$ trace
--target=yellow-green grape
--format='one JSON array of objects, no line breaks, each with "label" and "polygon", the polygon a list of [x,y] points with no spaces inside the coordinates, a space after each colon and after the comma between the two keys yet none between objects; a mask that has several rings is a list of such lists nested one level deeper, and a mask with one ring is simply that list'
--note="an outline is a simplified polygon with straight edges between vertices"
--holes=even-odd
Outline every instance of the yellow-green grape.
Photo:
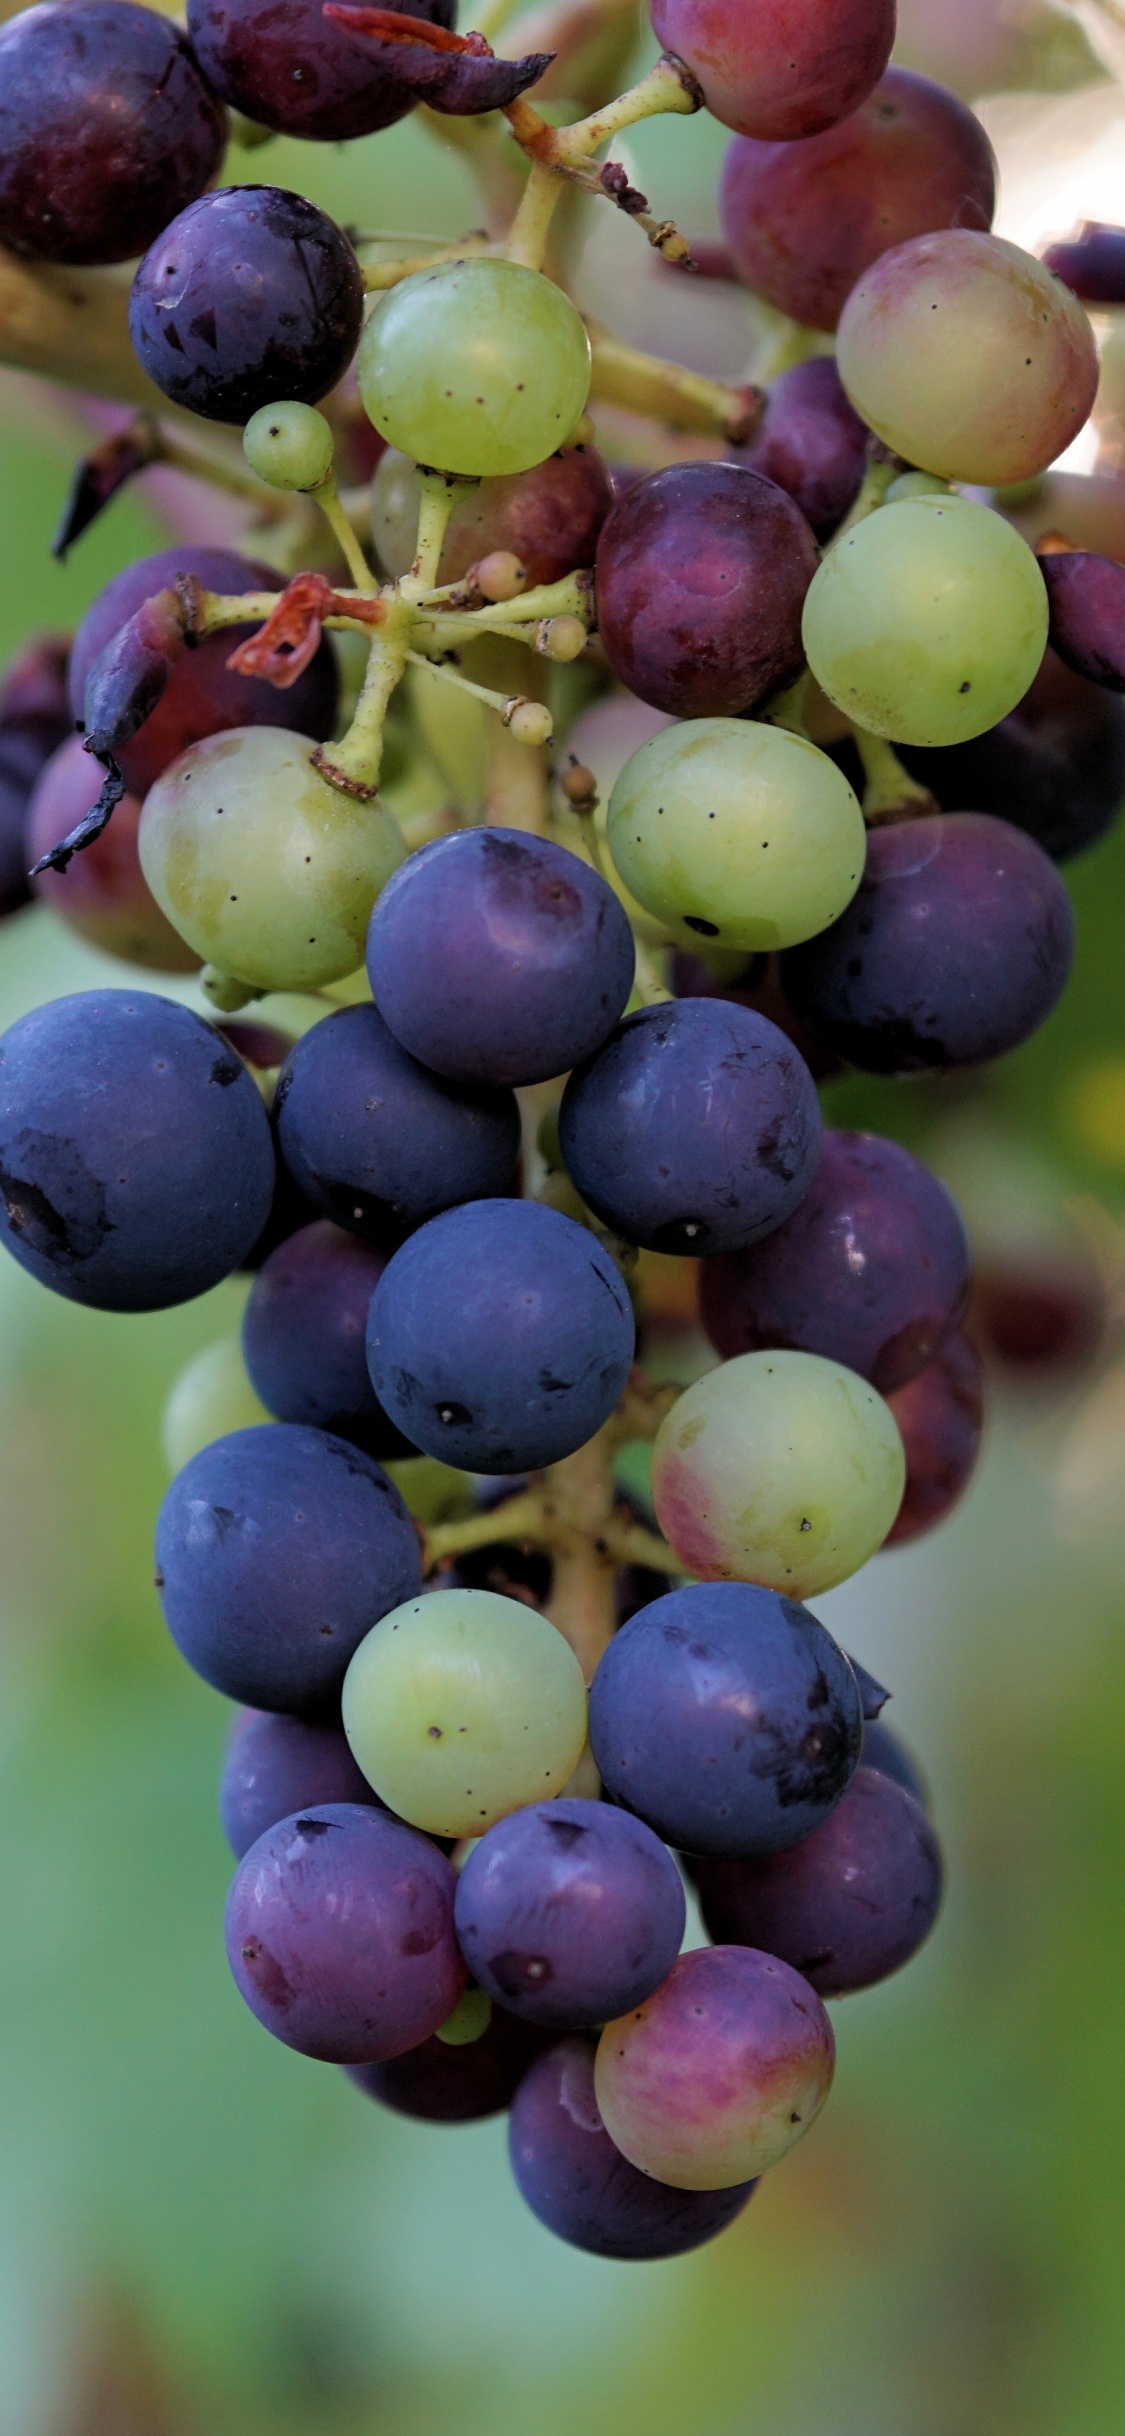
[{"label": "yellow-green grape", "polygon": [[960,497],[912,498],[870,516],[842,538],[819,567],[804,603],[803,638],[812,673],[831,700],[859,726],[885,738],[919,746],[941,746],[966,741],[997,724],[1025,694],[1041,663],[1047,639],[1048,607],[1045,585],[1034,555],[1013,527],[992,511]]},{"label": "yellow-green grape", "polygon": [[445,1521],[471,1513],[475,1507],[470,1476],[427,1455],[393,1460],[385,1465],[410,1513],[428,1529]]},{"label": "yellow-green grape", "polygon": [[586,1735],[586,1694],[581,1670],[567,1642],[538,1611],[490,1591],[448,1589],[406,1602],[380,1620],[352,1657],[343,1689],[343,1724],[356,1761],[376,1792],[402,1819],[427,1831],[455,1837],[478,1834],[512,1811],[560,1792],[578,1761]]},{"label": "yellow-green grape", "polygon": [[176,1379],[165,1406],[161,1424],[162,1447],[170,1473],[177,1474],[202,1448],[230,1432],[270,1422],[274,1419],[257,1397],[246,1372],[238,1336],[219,1338],[192,1358]]},{"label": "yellow-green grape", "polygon": [[440,2026],[435,2034],[442,2043],[455,2047],[473,2044],[488,2030],[492,2011],[492,2002],[486,1991],[478,1987],[471,1987],[465,1991],[454,2010]]},{"label": "yellow-green grape", "polygon": [[905,1483],[905,1457],[897,1425],[887,1403],[863,1378],[836,1362],[799,1351],[762,1351],[736,1357],[711,1371],[684,1392],[660,1428],[653,1451],[652,1497],[660,1528],[690,1573],[705,1580],[747,1580],[805,1600],[849,1578],[881,1546],[897,1515]]},{"label": "yellow-green grape", "polygon": [[298,401],[284,401],[260,408],[246,424],[243,435],[244,454],[252,471],[263,481],[280,490],[310,492],[325,482],[333,467],[334,441],[330,424],[315,407]]},{"label": "yellow-green grape", "polygon": [[631,893],[688,946],[706,942],[751,953],[797,945],[828,927],[852,900],[863,873],[866,847],[864,820],[851,786],[829,757],[802,737],[769,725],[716,716],[666,727],[634,753],[612,789],[607,832],[612,860]]},{"label": "yellow-green grape", "polygon": [[385,294],[368,321],[357,356],[357,375],[363,404],[374,425],[390,443],[423,464],[471,477],[515,473],[539,464],[565,440],[585,407],[590,377],[590,344],[579,313],[563,291],[540,273],[501,259],[471,258],[415,273]]},{"label": "yellow-green grape", "polygon": [[936,495],[951,496],[949,484],[940,477],[919,471],[913,470],[897,476],[889,485],[883,497],[883,504],[888,505],[919,497]]},{"label": "yellow-green grape", "polygon": [[368,919],[381,888],[406,855],[401,833],[383,805],[355,800],[327,782],[313,765],[314,743],[287,730],[255,727],[223,732],[191,746],[174,761],[145,798],[138,841],[143,874],[163,911],[198,954],[221,971],[269,992],[312,990],[355,971],[362,961]]}]

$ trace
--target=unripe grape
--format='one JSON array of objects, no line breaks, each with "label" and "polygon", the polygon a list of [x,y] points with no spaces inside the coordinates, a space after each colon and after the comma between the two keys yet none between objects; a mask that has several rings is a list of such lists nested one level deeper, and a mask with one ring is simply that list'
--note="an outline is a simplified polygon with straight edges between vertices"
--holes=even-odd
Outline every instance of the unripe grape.
[{"label": "unripe grape", "polygon": [[903,1494],[906,1458],[891,1410],[872,1386],[841,1364],[801,1352],[769,1351],[739,1356],[707,1374],[681,1396],[659,1430],[653,1453],[652,1496],[660,1528],[686,1566],[701,1579],[753,1581],[803,1601],[847,1579],[881,1546],[895,1519]]},{"label": "unripe grape", "polygon": [[863,729],[914,746],[959,744],[992,728],[1019,703],[1038,671],[1047,642],[1048,604],[1042,573],[1029,547],[1008,523],[989,509],[952,495],[903,500],[863,520],[828,553],[811,584],[804,608],[803,635],[810,668],[829,698]]},{"label": "unripe grape", "polygon": [[477,1835],[516,1808],[560,1792],[577,1764],[586,1736],[586,1695],[580,1665],[560,1633],[537,1610],[489,1591],[448,1589],[410,1600],[383,1618],[356,1650],[343,1685],[343,1723],[357,1762],[385,1803],[412,1825],[446,1836]]},{"label": "unripe grape", "polygon": [[664,729],[635,752],[616,781],[609,806],[607,837],[614,864],[630,892],[686,945],[698,948],[701,937],[726,948],[765,951],[806,940],[831,924],[849,903],[863,875],[865,824],[850,785],[832,761],[804,738],[768,725],[731,718],[692,719]]},{"label": "unripe grape", "polygon": [[505,706],[504,719],[512,734],[518,741],[527,746],[541,746],[551,741],[553,730],[551,713],[546,705],[524,697],[514,697]]},{"label": "unripe grape", "polygon": [[357,376],[365,410],[383,437],[419,462],[471,477],[511,474],[536,466],[563,443],[585,407],[590,377],[590,344],[578,311],[561,289],[538,272],[499,259],[471,258],[415,273],[386,293],[368,321],[357,356]]},{"label": "unripe grape", "polygon": [[313,491],[326,480],[333,466],[334,442],[331,426],[315,406],[293,400],[262,407],[246,422],[242,445],[250,468],[261,480],[278,489],[302,492]]},{"label": "unripe grape", "polygon": [[176,928],[208,963],[263,990],[306,991],[353,971],[362,960],[366,928],[375,898],[406,852],[396,824],[381,803],[358,801],[328,783],[313,765],[314,743],[288,731],[264,727],[231,731],[195,744],[172,764],[145,800],[139,838],[140,861],[150,889]]},{"label": "unripe grape", "polygon": [[161,1421],[161,1441],[169,1472],[174,1476],[203,1448],[233,1431],[269,1422],[273,1418],[258,1398],[247,1375],[238,1336],[233,1334],[204,1347],[180,1372],[170,1392]]}]

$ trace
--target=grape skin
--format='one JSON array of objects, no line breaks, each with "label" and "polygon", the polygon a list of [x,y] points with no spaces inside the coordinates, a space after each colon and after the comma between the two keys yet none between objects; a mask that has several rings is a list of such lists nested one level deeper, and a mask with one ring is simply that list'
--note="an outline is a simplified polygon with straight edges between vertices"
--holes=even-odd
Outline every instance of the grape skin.
[{"label": "grape skin", "polygon": [[928,1815],[930,1807],[929,1792],[921,1772],[901,1739],[881,1718],[865,1722],[860,1764],[864,1769],[877,1771],[902,1787]]},{"label": "grape skin", "polygon": [[513,1810],[561,1791],[577,1763],[586,1735],[586,1696],[581,1670],[568,1644],[547,1620],[522,1603],[487,1591],[444,1589],[395,1607],[361,1642],[349,1666],[343,1689],[343,1721],[349,1743],[365,1777],[394,1811],[417,1827],[448,1836],[478,1835]]},{"label": "grape skin", "polygon": [[357,1766],[342,1730],[338,1726],[311,1723],[289,1716],[245,1710],[237,1717],[229,1739],[220,1785],[219,1808],[222,1830],[237,1860],[241,1860],[257,1839],[282,1821],[317,1805],[341,1802],[382,1808]]},{"label": "grape skin", "polygon": [[700,81],[706,106],[719,121],[746,135],[772,140],[811,137],[858,107],[886,68],[896,31],[894,0],[775,0],[751,10],[727,0],[650,0],[651,24],[659,42],[689,66]]},{"label": "grape skin", "polygon": [[906,1483],[901,1508],[884,1545],[901,1545],[927,1533],[945,1520],[965,1491],[979,1457],[984,1418],[983,1380],[980,1358],[969,1337],[957,1333],[946,1343],[937,1359],[888,1399],[903,1439],[906,1458]]},{"label": "grape skin", "polygon": [[510,2161],[518,2189],[533,2214],[560,2238],[598,2257],[636,2261],[681,2255],[712,2238],[741,2213],[756,2186],[753,2179],[719,2191],[685,2191],[660,2183],[628,2162],[611,2140],[600,2115],[595,2094],[593,2049],[584,2041],[570,2038],[533,2063],[513,2096],[509,2134]]},{"label": "grape skin", "polygon": [[[512,552],[524,570],[528,587],[553,583],[593,563],[598,533],[614,501],[613,483],[603,459],[591,445],[580,443],[560,448],[524,473],[486,479],[455,505],[446,530],[437,576],[438,584],[456,583],[481,558],[497,550]],[[416,465],[399,450],[385,450],[370,491],[372,533],[381,566],[392,579],[405,574],[413,563],[418,521],[419,483]]]},{"label": "grape skin", "polygon": [[[149,891],[139,864],[137,841],[142,805],[128,794],[116,805],[111,822],[95,841],[72,859],[63,873],[47,868],[34,880],[34,890],[73,931],[104,952],[161,973],[196,972],[200,960],[166,918]],[[63,745],[44,768],[27,808],[25,864],[33,864],[62,840],[94,806],[106,774],[76,736]]]},{"label": "grape skin", "polygon": [[169,1473],[175,1475],[205,1446],[237,1429],[268,1423],[271,1417],[252,1388],[246,1372],[238,1336],[228,1336],[208,1344],[184,1366],[171,1388],[161,1420],[161,1444]]},{"label": "grape skin", "polygon": [[421,462],[463,475],[504,476],[534,467],[566,441],[585,406],[590,382],[590,342],[578,312],[563,291],[540,273],[503,260],[468,258],[409,276],[381,297],[364,330],[357,365],[360,394],[371,421],[388,442]]},{"label": "grape skin", "polygon": [[834,361],[830,356],[814,356],[789,367],[771,384],[763,413],[750,442],[736,453],[737,461],[776,484],[791,497],[819,541],[835,530],[858,493],[867,464],[867,432],[843,390]]},{"label": "grape skin", "polygon": [[401,2056],[382,2064],[349,2068],[349,2079],[375,2102],[414,2119],[449,2124],[477,2121],[508,2109],[530,2068],[552,2036],[498,2008],[493,2007],[488,2027],[478,2039],[455,2048],[434,2035]]},{"label": "grape skin", "polygon": [[1045,554],[1039,561],[1047,590],[1050,615],[1050,640],[1055,650],[1072,671],[1119,694],[1125,692],[1125,568],[1112,559],[1091,552],[1069,551]]},{"label": "grape skin", "polygon": [[883,1543],[901,1504],[906,1469],[902,1444],[891,1410],[873,1388],[844,1366],[805,1352],[773,1351],[738,1355],[688,1388],[661,1426],[653,1452],[652,1495],[659,1526],[687,1568],[702,1579],[758,1582],[798,1600],[814,1596],[850,1577]]},{"label": "grape skin", "polygon": [[[216,93],[259,125],[307,139],[338,143],[388,127],[407,114],[413,97],[387,69],[384,54],[325,19],[320,0],[202,0],[188,0],[188,28],[202,67]],[[452,29],[456,19],[456,0],[397,0],[398,12]]]},{"label": "grape skin", "polygon": [[255,1277],[242,1321],[242,1346],[247,1376],[269,1413],[276,1419],[324,1429],[346,1438],[381,1462],[414,1452],[382,1410],[372,1388],[365,1358],[365,1328],[371,1297],[389,1256],[327,1221],[321,1220],[298,1230],[270,1253]]},{"label": "grape skin", "polygon": [[1076,674],[1049,647],[1026,695],[996,727],[963,745],[932,750],[908,748],[903,755],[908,769],[930,788],[944,811],[974,810],[1002,817],[1034,838],[1053,859],[1062,863],[1096,843],[1117,818],[1125,801],[1125,706],[1119,698]]},{"label": "grape skin", "polygon": [[562,2031],[597,2025],[643,2001],[666,1977],[680,1950],[686,1918],[683,1884],[670,1853],[644,1823],[595,1800],[565,1799],[531,1804],[493,1826],[471,1852],[460,1875],[454,1912],[458,1941],[475,1982],[521,2017]]}]

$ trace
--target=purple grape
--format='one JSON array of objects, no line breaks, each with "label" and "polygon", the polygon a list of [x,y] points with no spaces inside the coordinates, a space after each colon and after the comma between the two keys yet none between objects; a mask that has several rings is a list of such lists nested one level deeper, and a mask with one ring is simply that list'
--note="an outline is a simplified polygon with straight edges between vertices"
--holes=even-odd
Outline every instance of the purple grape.
[{"label": "purple grape", "polygon": [[613,674],[642,700],[679,717],[738,714],[793,681],[802,666],[801,617],[804,598],[817,566],[816,544],[802,513],[782,489],[745,466],[706,462],[669,467],[632,486],[603,524],[595,557],[599,636]]},{"label": "purple grape", "polygon": [[[62,872],[48,868],[38,873],[33,888],[74,931],[105,952],[161,973],[198,972],[200,959],[174,929],[151,895],[140,867],[137,844],[141,805],[127,793],[115,807],[113,819],[89,847],[74,856]],[[73,734],[42,770],[26,812],[24,866],[36,865],[75,829],[97,802],[105,772]]]},{"label": "purple grape", "polygon": [[385,1410],[414,1444],[451,1465],[493,1474],[520,1473],[558,1461],[586,1443],[608,1418],[625,1386],[634,1353],[634,1323],[628,1294],[616,1266],[587,1229],[541,1203],[478,1199],[430,1221],[394,1255],[375,1290],[368,1325],[368,1360],[376,1393]]},{"label": "purple grape", "polygon": [[899,748],[908,768],[931,789],[944,811],[979,810],[1001,817],[1032,836],[1054,860],[1064,861],[1095,843],[1115,820],[1125,799],[1125,704],[1112,693],[1074,673],[1049,647],[1031,687],[1017,707],[993,729],[963,745],[932,749]]},{"label": "purple grape", "polygon": [[0,918],[19,910],[34,894],[27,874],[32,857],[26,844],[30,796],[47,762],[73,732],[66,686],[66,669],[70,638],[45,635],[34,638],[11,665],[0,683]]},{"label": "purple grape", "polygon": [[819,1104],[804,1061],[776,1026],[750,1009],[701,997],[647,1007],[628,1017],[602,1049],[570,1078],[560,1107],[559,1138],[567,1170],[588,1206],[627,1240],[657,1251],[689,1255],[738,1250],[779,1226],[799,1204],[814,1176],[821,1136]]},{"label": "purple grape", "polygon": [[354,356],[362,325],[364,289],[354,249],[327,215],[300,195],[275,187],[247,185],[212,190],[179,214],[146,253],[134,279],[129,308],[130,334],[143,369],[173,403],[218,422],[243,424],[262,406],[280,399],[316,402],[340,381]]},{"label": "purple grape", "polygon": [[970,1256],[967,1238],[956,1207],[934,1174],[900,1145],[873,1135],[828,1131],[823,1138],[819,1167],[803,1200],[785,1222],[758,1245],[704,1262],[700,1275],[700,1312],[707,1334],[723,1358],[767,1348],[788,1348],[825,1356],[859,1373],[886,1394],[926,1367],[963,1315],[969,1291]]},{"label": "purple grape", "polygon": [[363,1777],[340,1727],[309,1723],[294,1717],[247,1710],[236,1721],[228,1746],[220,1787],[219,1806],[222,1828],[236,1859],[241,1859],[259,1837],[281,1821],[311,1807],[328,1803],[360,1804],[380,1809],[385,1807]]},{"label": "purple grape", "polygon": [[889,1547],[906,1543],[936,1527],[956,1505],[972,1477],[979,1456],[984,1420],[984,1400],[981,1361],[970,1339],[960,1334],[951,1337],[935,1360],[889,1398],[906,1452],[906,1483],[900,1511],[883,1545]]},{"label": "purple grape", "polygon": [[1041,554],[1038,561],[1047,589],[1050,614],[1050,644],[1074,673],[1116,693],[1125,692],[1125,565],[1090,551],[1068,550]]},{"label": "purple grape", "polygon": [[1086,221],[1072,238],[1055,242],[1043,249],[1042,259],[1048,269],[1086,303],[1113,305],[1125,304],[1125,229],[1117,225]]},{"label": "purple grape", "polygon": [[738,462],[770,480],[793,500],[820,541],[834,531],[851,505],[863,479],[867,460],[867,431],[844,392],[832,357],[819,355],[792,366],[773,381],[762,418],[750,443],[739,452]]},{"label": "purple grape", "polygon": [[252,1844],[235,1874],[226,1908],[226,1952],[238,1990],[259,2021],[285,2044],[319,2060],[352,2065],[384,2061],[416,2047],[446,2020],[464,1991],[466,1973],[453,1932],[454,1871],[432,1841],[379,1810],[351,1803],[324,1803],[280,1822]]},{"label": "purple grape", "polygon": [[942,1869],[939,1845],[924,1811],[902,1786],[874,1768],[861,1765],[829,1818],[793,1848],[751,1860],[703,1860],[696,1876],[704,1923],[716,1943],[752,1947],[784,1959],[824,1997],[843,1995],[876,1984],[907,1963],[930,1932],[942,1895]]},{"label": "purple grape", "polygon": [[[205,73],[217,94],[257,123],[283,133],[337,143],[389,127],[414,106],[410,90],[386,66],[385,53],[349,38],[324,16],[321,0],[188,0],[188,30]],[[399,13],[452,29],[456,21],[456,0],[401,0]]]},{"label": "purple grape", "polygon": [[318,1716],[332,1711],[353,1652],[379,1618],[421,1589],[421,1562],[416,1529],[391,1481],[371,1458],[338,1437],[302,1426],[277,1422],[234,1432],[204,1447],[175,1478],[162,1503],[156,1533],[157,1583],[166,1623],[181,1653],[202,1678],[234,1700],[263,1709]]},{"label": "purple grape", "polygon": [[[328,738],[335,725],[338,693],[336,661],[326,637],[309,666],[291,687],[281,691],[260,679],[242,677],[225,666],[233,650],[254,631],[250,625],[231,628],[200,643],[178,661],[153,712],[117,755],[129,790],[140,798],[178,755],[195,741],[235,727],[261,725],[290,728],[316,739]],[[87,679],[95,664],[141,605],[184,574],[194,577],[204,588],[226,595],[278,587],[276,570],[231,550],[178,545],[134,563],[111,579],[86,613],[75,636],[69,666],[70,701],[75,721],[83,720]]]},{"label": "purple grape", "polygon": [[683,1885],[671,1854],[642,1821],[596,1800],[563,1799],[526,1806],[490,1829],[471,1852],[460,1875],[454,1912],[458,1940],[472,1976],[492,1997],[523,2018],[559,2031],[594,2026],[625,2013],[648,1997],[667,1975],[678,1954],[687,1917]]},{"label": "purple grape", "polygon": [[280,1152],[290,1175],[311,1204],[351,1231],[385,1243],[389,1232],[430,1217],[456,1202],[504,1193],[512,1186],[520,1150],[520,1114],[512,1091],[450,1081],[428,1070],[402,1048],[374,1005],[344,1008],[313,1027],[293,1049],[279,1077],[273,1108]]},{"label": "purple grape", "polygon": [[0,730],[0,918],[12,914],[31,901],[34,892],[27,877],[31,858],[27,845],[27,825],[29,791],[19,767],[10,766],[4,750],[3,734]]},{"label": "purple grape", "polygon": [[439,839],[405,861],[384,888],[374,908],[367,942],[367,966],[376,1006],[403,1048],[440,1076],[493,1085],[527,1084],[560,1075],[595,1050],[610,1033],[628,999],[634,975],[634,947],[627,916],[605,880],[567,849],[516,830],[483,827]]},{"label": "purple grape", "polygon": [[271,1252],[258,1271],[242,1320],[242,1348],[248,1376],[266,1408],[280,1420],[328,1430],[355,1443],[380,1462],[415,1452],[382,1410],[370,1382],[365,1353],[365,1331],[372,1294],[389,1256],[327,1221],[320,1220],[293,1233]]},{"label": "purple grape", "polygon": [[65,1297],[103,1310],[138,1311],[165,1308],[207,1291],[240,1264],[266,1221],[273,1191],[275,1166],[266,1110],[247,1070],[207,1024],[192,1012],[153,994],[101,989],[41,1004],[0,1039],[0,1235],[15,1259],[43,1284]]},{"label": "purple grape", "polygon": [[169,221],[207,187],[221,164],[227,136],[226,114],[205,82],[186,39],[167,19],[128,0],[84,0],[81,6],[45,0],[0,27],[0,241],[19,255],[73,265],[117,263],[143,253]]},{"label": "purple grape", "polygon": [[837,1804],[858,1762],[863,1723],[860,1691],[849,1663],[823,1625],[796,1602],[757,1585],[717,1583],[689,1585],[647,1606],[619,1631],[598,1666],[590,1692],[590,1742],[607,1791],[667,1840],[691,1852],[738,1858],[778,1851],[810,1834]]},{"label": "purple grape", "polygon": [[372,2100],[414,2119],[449,2124],[479,2120],[507,2110],[527,2070],[553,2036],[494,2005],[488,2026],[480,2037],[466,2045],[451,2045],[433,2035],[405,2054],[385,2063],[351,2067],[348,2076]]},{"label": "purple grape", "polygon": [[1009,824],[975,813],[927,817],[870,831],[865,875],[851,904],[828,930],[805,945],[786,951],[781,960],[782,984],[795,1013],[821,1043],[864,1071],[890,1074],[975,1065],[1005,1054],[1027,1039],[1051,1012],[1068,980],[1074,945],[1074,918],[1065,887],[1042,848]]},{"label": "purple grape", "polygon": [[756,2186],[754,2180],[709,2192],[674,2189],[631,2166],[612,2142],[600,2116],[594,2091],[593,2048],[582,2040],[568,2039],[534,2062],[520,2084],[512,2103],[509,2140],[511,2165],[520,2193],[533,2213],[558,2237],[597,2256],[626,2260],[646,2260],[682,2254],[713,2237],[740,2214]]},{"label": "purple grape", "polygon": [[860,1764],[861,1771],[875,1770],[903,1788],[925,1812],[930,1806],[928,1787],[919,1768],[899,1736],[880,1719],[865,1722]]}]

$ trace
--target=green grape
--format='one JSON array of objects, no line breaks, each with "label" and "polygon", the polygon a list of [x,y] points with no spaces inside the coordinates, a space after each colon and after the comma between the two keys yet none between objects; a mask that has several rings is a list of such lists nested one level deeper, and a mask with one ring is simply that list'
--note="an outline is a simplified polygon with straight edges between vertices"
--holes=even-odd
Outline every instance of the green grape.
[{"label": "green grape", "polygon": [[412,565],[416,548],[421,489],[416,463],[398,448],[388,448],[380,459],[370,486],[370,535],[382,572],[393,581],[401,577]]},{"label": "green grape", "polygon": [[478,1987],[469,1987],[463,1994],[454,2010],[440,2026],[435,2034],[442,2043],[455,2047],[474,2044],[488,2029],[492,2012],[492,2002],[486,1991]]},{"label": "green grape", "polygon": [[428,1529],[475,1510],[470,1476],[426,1455],[390,1460],[385,1466],[411,1514]]},{"label": "green grape", "polygon": [[448,1589],[406,1602],[381,1620],[361,1643],[349,1666],[343,1689],[343,1725],[359,1767],[389,1807],[413,1826],[448,1836],[477,1835],[516,1808],[559,1793],[578,1762],[586,1734],[586,1695],[581,1670],[567,1642],[541,1614],[519,1602],[488,1591]]},{"label": "green grape", "polygon": [[260,479],[278,489],[305,492],[318,488],[333,470],[334,438],[328,421],[315,407],[298,401],[285,401],[260,408],[245,425],[242,442],[249,467]]},{"label": "green grape", "polygon": [[620,774],[610,799],[607,833],[612,860],[630,892],[685,944],[696,948],[702,939],[730,950],[769,951],[801,943],[828,927],[851,901],[863,873],[866,843],[863,817],[850,785],[829,757],[802,737],[772,725],[718,717],[688,721],[663,729],[635,752]]},{"label": "green grape", "polygon": [[659,1526],[689,1571],[703,1580],[748,1580],[804,1600],[847,1579],[880,1547],[897,1515],[906,1478],[903,1446],[893,1415],[882,1397],[861,1377],[836,1362],[803,1352],[765,1351],[738,1356],[706,1374],[685,1391],[661,1426],[653,1450],[652,1495]]},{"label": "green grape", "polygon": [[274,1420],[252,1388],[244,1365],[239,1337],[219,1338],[196,1355],[179,1374],[168,1396],[161,1422],[161,1442],[169,1470],[174,1476],[203,1448],[228,1433]]},{"label": "green grape", "polygon": [[578,311],[561,289],[538,272],[499,259],[472,258],[415,273],[385,294],[368,321],[356,359],[360,393],[369,418],[387,440],[421,463],[468,476],[511,474],[539,464],[565,440],[585,407],[590,377],[590,344]]},{"label": "green grape", "polygon": [[1047,641],[1048,609],[1045,585],[1034,555],[1014,528],[994,512],[960,497],[912,498],[866,518],[831,549],[813,579],[804,607],[803,638],[812,673],[831,700],[863,729],[909,745],[942,746],[963,742],[991,728],[1019,702],[1038,671]]},{"label": "green grape", "polygon": [[192,746],[174,761],[145,798],[138,841],[142,871],[155,898],[180,933],[209,964],[263,990],[301,992],[353,973],[362,961],[368,919],[382,886],[406,855],[401,833],[382,804],[360,802],[329,784],[313,766],[314,743],[288,730],[255,727],[222,732]]},{"label": "green grape", "polygon": [[900,475],[891,482],[883,497],[883,505],[895,504],[905,500],[923,496],[941,495],[947,497],[952,495],[949,484],[938,476],[914,470]]}]

